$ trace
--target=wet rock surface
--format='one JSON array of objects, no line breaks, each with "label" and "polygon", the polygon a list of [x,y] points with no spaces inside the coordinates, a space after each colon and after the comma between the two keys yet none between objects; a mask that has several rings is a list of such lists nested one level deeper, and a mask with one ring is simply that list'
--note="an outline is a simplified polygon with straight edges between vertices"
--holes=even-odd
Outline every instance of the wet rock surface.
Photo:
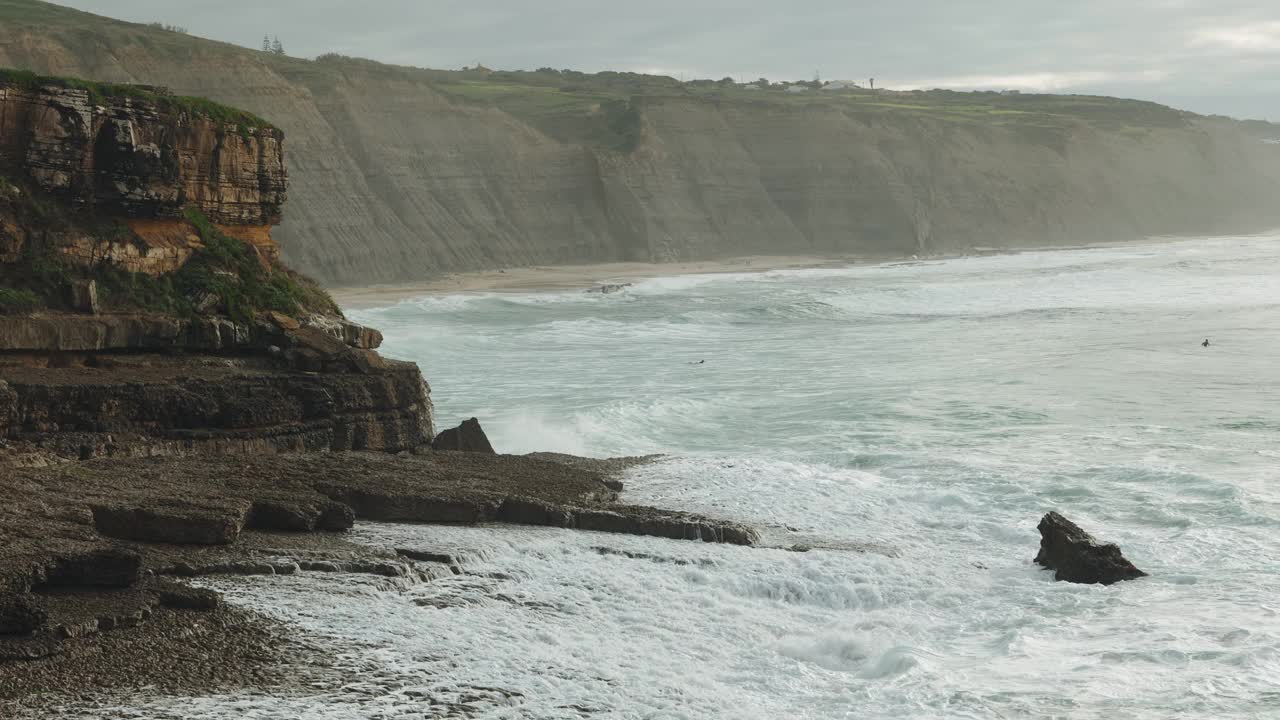
[{"label": "wet rock surface", "polygon": [[212,545],[229,544],[235,541],[244,526],[248,506],[242,502],[216,506],[191,505],[175,500],[144,506],[98,505],[92,507],[95,528],[104,536],[120,539],[155,543]]},{"label": "wet rock surface", "polygon": [[586,292],[590,294],[611,294],[622,291],[629,287],[632,287],[633,283],[607,283],[588,289]]},{"label": "wet rock surface", "polygon": [[350,507],[341,503],[320,501],[308,502],[295,502],[287,500],[260,500],[254,502],[249,512],[247,523],[249,527],[260,530],[294,532],[312,532],[316,531],[337,532],[351,528],[355,521],[355,513]]},{"label": "wet rock surface", "polygon": [[1110,585],[1117,582],[1143,577],[1147,575],[1122,555],[1119,547],[1111,543],[1103,543],[1060,514],[1051,511],[1042,518],[1038,526],[1041,536],[1041,546],[1034,562],[1055,571],[1055,580],[1077,583]]},{"label": "wet rock surface", "polygon": [[[302,573],[343,573],[379,589],[396,590],[461,573],[469,552],[461,548],[374,548],[349,542],[340,531],[361,520],[463,524],[512,523],[740,544],[756,542],[753,528],[681,512],[618,504],[616,484],[596,469],[616,471],[645,459],[599,461],[552,455],[538,457],[452,452],[399,455],[349,452],[258,455],[169,456],[56,461],[40,467],[3,466],[0,492],[13,501],[0,507],[0,600],[0,686],[0,702],[96,673],[103,648],[153,647],[155,660],[129,659],[135,675],[104,674],[101,686],[119,688],[169,682],[189,690],[277,677],[275,669],[296,662],[262,640],[277,635],[271,627],[224,606],[217,593],[185,584],[202,576],[287,576]],[[181,656],[193,636],[208,647],[208,662],[234,664],[223,671],[197,672],[157,666],[166,659]],[[14,668],[35,662],[52,663],[31,677]]]}]

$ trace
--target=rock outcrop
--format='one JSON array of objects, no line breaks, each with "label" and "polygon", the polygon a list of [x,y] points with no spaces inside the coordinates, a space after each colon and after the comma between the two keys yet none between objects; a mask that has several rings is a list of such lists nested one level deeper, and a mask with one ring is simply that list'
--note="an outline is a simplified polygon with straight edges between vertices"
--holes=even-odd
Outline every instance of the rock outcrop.
[{"label": "rock outcrop", "polygon": [[[282,133],[256,117],[200,99],[175,97],[160,89],[0,74],[0,283],[43,302],[20,314],[0,315],[0,437],[66,457],[364,449],[396,452],[428,447],[435,436],[428,388],[415,364],[385,360],[376,353],[382,334],[345,320],[323,292],[278,263],[269,230],[279,220],[286,192]],[[116,537],[164,525],[149,509],[100,509],[98,525]],[[209,536],[226,542],[235,533],[216,532]],[[167,312],[128,310],[132,307],[167,308]]]},{"label": "rock outcrop", "polygon": [[192,452],[263,452],[366,449],[393,452],[429,447],[434,434],[430,390],[415,364],[385,360],[367,346],[380,340],[380,335],[338,319],[325,319],[323,329],[283,318],[241,323],[218,317],[190,318],[132,315],[50,315],[0,318],[0,438],[32,443],[63,456],[182,454]]},{"label": "rock outcrop", "polygon": [[483,430],[477,418],[471,418],[464,421],[458,427],[445,430],[435,437],[432,443],[432,449],[439,451],[452,451],[473,452],[493,454],[495,451]]},{"label": "rock outcrop", "polygon": [[216,224],[266,227],[280,222],[287,181],[282,150],[283,132],[245,115],[243,119],[215,117],[156,88],[73,87],[37,82],[28,87],[0,79],[0,165],[23,168],[38,187],[75,205],[91,205],[128,218],[180,218],[187,207],[196,206]]},{"label": "rock outcrop", "polygon": [[119,218],[130,231],[111,237],[98,237],[64,226],[34,227],[20,221],[10,205],[0,201],[0,259],[18,257],[37,239],[56,248],[68,260],[83,265],[107,262],[130,271],[156,275],[176,271],[201,245],[201,238],[182,217],[189,208],[197,209],[222,231],[252,245],[263,257],[274,259],[280,253],[269,232],[280,221],[287,183],[282,146],[283,133],[255,117],[200,101],[172,97],[162,89],[30,79],[21,82],[0,78],[0,174],[26,179],[33,188],[74,207],[89,207],[106,216]]},{"label": "rock outcrop", "polygon": [[92,507],[94,526],[101,535],[117,539],[180,545],[225,545],[233,543],[243,529],[249,508],[248,503],[229,503],[218,506],[185,502],[174,499],[147,506],[96,505]]},{"label": "rock outcrop", "polygon": [[1038,526],[1042,538],[1039,552],[1035,559],[1036,563],[1055,571],[1055,579],[1074,583],[1110,585],[1117,582],[1146,576],[1146,572],[1141,571],[1122,555],[1118,545],[1099,542],[1078,526],[1058,513],[1051,511],[1042,518]]}]

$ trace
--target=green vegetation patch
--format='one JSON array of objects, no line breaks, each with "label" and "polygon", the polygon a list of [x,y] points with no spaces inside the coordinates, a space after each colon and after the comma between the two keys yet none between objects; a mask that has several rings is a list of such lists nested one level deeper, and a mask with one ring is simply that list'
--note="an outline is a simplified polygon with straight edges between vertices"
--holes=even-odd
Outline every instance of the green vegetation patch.
[{"label": "green vegetation patch", "polygon": [[[311,313],[341,315],[336,303],[313,281],[278,264],[264,262],[249,244],[221,233],[199,210],[189,209],[185,217],[197,230],[203,244],[177,273],[158,276],[130,272],[104,261],[90,267],[71,262],[52,245],[42,242],[27,242],[17,262],[0,263],[0,314],[24,313],[39,309],[70,310],[70,289],[74,280],[96,280],[102,308],[114,311],[155,311],[187,317],[198,315],[225,315],[243,323],[259,312],[273,310],[292,315]],[[0,198],[0,211],[6,211],[20,225],[34,230],[32,238],[72,232],[115,243],[142,242],[127,225],[88,208],[74,209],[41,195],[40,191],[22,186],[16,200]]]},{"label": "green vegetation patch", "polygon": [[292,315],[307,310],[338,314],[337,306],[330,297],[312,283],[281,267],[265,267],[247,243],[224,235],[199,210],[187,209],[186,218],[196,228],[204,245],[174,276],[173,285],[178,295],[191,306],[187,311],[195,310],[207,298],[217,297],[217,305],[235,320],[246,321],[259,311],[273,310]]},{"label": "green vegetation patch", "polygon": [[206,98],[172,95],[161,89],[148,86],[96,82],[82,79],[39,75],[29,71],[0,68],[0,84],[11,85],[34,91],[46,86],[84,90],[95,104],[104,104],[111,100],[131,99],[153,103],[165,112],[184,112],[228,124],[234,124],[242,134],[257,129],[273,129],[273,125],[257,115],[212,101]]},{"label": "green vegetation patch", "polygon": [[26,313],[36,309],[41,306],[41,299],[33,292],[24,289],[0,287],[0,314],[17,314]]},{"label": "green vegetation patch", "polygon": [[633,150],[639,142],[640,116],[637,99],[620,92],[605,92],[586,87],[534,85],[526,85],[478,80],[462,80],[440,84],[437,89],[450,97],[463,103],[498,108],[556,139],[567,142],[583,142],[599,147],[625,152]]},{"label": "green vegetation patch", "polygon": [[[561,140],[602,144],[624,150],[638,131],[638,108],[651,101],[690,100],[711,103],[718,106],[823,108],[856,116],[923,118],[959,123],[1018,128],[1068,127],[1082,124],[1108,130],[1124,130],[1130,128],[1184,127],[1192,114],[1149,102],[1097,96],[920,90],[904,92],[858,88],[828,90],[815,83],[736,83],[732,79],[680,81],[670,77],[611,72],[590,74],[545,68],[537,71],[494,72],[475,69],[458,72],[423,71],[418,79],[464,103],[497,107]],[[353,69],[365,68],[346,58],[332,57],[328,63]]]}]

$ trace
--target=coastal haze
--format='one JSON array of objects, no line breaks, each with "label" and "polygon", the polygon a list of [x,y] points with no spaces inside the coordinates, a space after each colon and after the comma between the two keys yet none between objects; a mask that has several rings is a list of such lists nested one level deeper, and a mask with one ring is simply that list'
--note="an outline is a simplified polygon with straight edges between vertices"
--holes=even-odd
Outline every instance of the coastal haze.
[{"label": "coastal haze", "polygon": [[0,17],[0,65],[108,81],[164,85],[182,94],[207,96],[266,117],[283,129],[291,186],[283,223],[275,234],[292,266],[331,286],[413,281],[448,272],[543,264],[625,261],[664,262],[765,254],[881,257],[1137,239],[1154,235],[1258,232],[1280,223],[1280,146],[1263,142],[1280,136],[1271,125],[1206,118],[1148,102],[1089,96],[935,92],[744,85],[643,75],[469,71],[423,70],[331,55],[312,60],[204,40],[197,35],[125,23],[27,0],[4,0]]}]

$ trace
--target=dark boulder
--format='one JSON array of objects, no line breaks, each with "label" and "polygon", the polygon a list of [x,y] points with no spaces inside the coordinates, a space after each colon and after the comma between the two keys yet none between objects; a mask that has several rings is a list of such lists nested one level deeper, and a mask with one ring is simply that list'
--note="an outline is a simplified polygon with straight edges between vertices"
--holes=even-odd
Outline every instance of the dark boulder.
[{"label": "dark boulder", "polygon": [[574,516],[570,510],[553,504],[532,499],[514,497],[505,499],[499,509],[497,519],[501,522],[515,524],[560,527],[574,527]]},{"label": "dark boulder", "polygon": [[335,501],[328,504],[321,512],[315,528],[324,532],[339,532],[347,530],[353,527],[356,517],[354,510],[347,505]]},{"label": "dark boulder", "polygon": [[256,530],[294,532],[310,532],[315,529],[319,515],[315,508],[303,504],[284,501],[258,500],[254,502],[248,516],[247,527]]},{"label": "dark boulder", "polygon": [[1055,580],[1077,583],[1109,585],[1120,581],[1147,576],[1123,556],[1118,546],[1110,543],[1101,543],[1075,524],[1058,513],[1051,511],[1044,516],[1037,527],[1042,535],[1040,550],[1034,562],[1055,571]]},{"label": "dark boulder", "polygon": [[46,635],[40,635],[30,638],[9,640],[0,644],[0,663],[13,662],[27,662],[39,660],[57,655],[62,652],[62,646],[57,640]]},{"label": "dark boulder", "polygon": [[362,519],[379,522],[434,523],[445,524],[475,524],[492,521],[496,518],[501,500],[481,497],[448,497],[355,490],[343,494],[339,499]]},{"label": "dark boulder", "polygon": [[258,500],[253,503],[248,516],[247,527],[256,530],[292,532],[313,532],[318,530],[328,532],[336,532],[349,529],[354,525],[355,513],[350,507],[338,502],[323,499],[313,502],[297,502],[285,500]]},{"label": "dark boulder", "polygon": [[25,598],[21,596],[0,599],[0,636],[22,636],[29,635],[43,627],[47,621],[47,617],[44,612],[34,606]]},{"label": "dark boulder", "polygon": [[427,562],[451,565],[460,564],[456,556],[450,552],[438,550],[428,550],[409,548],[397,548],[396,553],[400,556],[419,562]]},{"label": "dark boulder", "polygon": [[119,589],[131,587],[140,579],[141,559],[137,554],[120,549],[108,548],[80,555],[62,557],[46,569],[43,588],[110,588]]},{"label": "dark boulder", "polygon": [[247,503],[222,506],[199,506],[174,503],[145,507],[113,506],[100,505],[92,507],[94,523],[98,532],[108,537],[154,543],[214,545],[225,545],[235,541],[244,527],[249,508]]},{"label": "dark boulder", "polygon": [[222,601],[221,595],[215,591],[204,588],[196,588],[172,582],[161,583],[157,588],[157,599],[161,605],[172,609],[206,611],[216,610],[221,607]]},{"label": "dark boulder", "polygon": [[629,506],[613,506],[612,509],[581,509],[574,513],[575,527],[581,530],[659,537],[680,540],[698,540],[709,542],[751,546],[757,544],[759,540],[757,533],[749,527],[735,523],[708,519],[692,515],[662,513],[648,508]]},{"label": "dark boulder", "polygon": [[432,449],[439,451],[458,451],[496,454],[477,418],[472,418],[463,422],[459,427],[446,430],[437,435],[432,444]]}]

